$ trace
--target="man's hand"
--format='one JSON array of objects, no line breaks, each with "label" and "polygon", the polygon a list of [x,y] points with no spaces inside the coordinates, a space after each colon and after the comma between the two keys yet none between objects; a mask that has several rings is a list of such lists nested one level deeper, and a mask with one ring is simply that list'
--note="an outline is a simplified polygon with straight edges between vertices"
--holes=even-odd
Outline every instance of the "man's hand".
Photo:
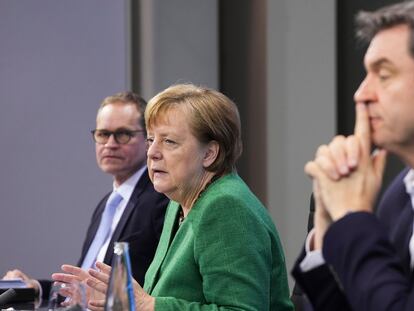
[{"label": "man's hand", "polygon": [[35,290],[36,295],[38,295],[40,290],[40,286],[38,281],[29,277],[28,275],[17,269],[16,269],[8,271],[2,278],[4,280],[19,279],[23,280],[29,288],[34,288]]},{"label": "man's hand", "polygon": [[332,222],[332,220],[325,207],[321,197],[320,191],[317,180],[313,180],[313,191],[315,203],[314,223],[315,233],[313,237],[313,242],[311,246],[311,250],[318,250],[322,249],[323,243],[323,238],[326,231]]},{"label": "man's hand", "polygon": [[[368,112],[364,104],[356,104],[357,116],[354,136],[346,138],[335,139],[325,148],[319,148],[315,160],[307,163],[305,167],[305,172],[312,178],[317,181],[320,193],[319,197],[330,216],[334,221],[344,216],[346,213],[354,211],[365,211],[372,212],[375,199],[380,187],[385,164],[386,152],[382,150],[375,153],[371,156],[370,152],[371,146],[371,137]],[[357,164],[345,174],[343,165],[347,163],[349,168],[350,163],[355,164],[355,159]],[[342,167],[342,171],[341,175],[333,176]]]}]

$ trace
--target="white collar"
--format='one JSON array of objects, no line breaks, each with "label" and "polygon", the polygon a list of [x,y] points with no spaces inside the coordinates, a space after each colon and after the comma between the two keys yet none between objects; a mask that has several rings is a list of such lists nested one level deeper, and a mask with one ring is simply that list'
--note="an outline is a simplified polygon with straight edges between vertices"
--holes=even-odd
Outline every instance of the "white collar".
[{"label": "white collar", "polygon": [[128,202],[134,190],[136,185],[146,169],[146,165],[145,165],[137,171],[130,177],[118,187],[116,187],[114,183],[113,186],[113,190],[120,194],[125,202]]},{"label": "white collar", "polygon": [[404,182],[407,194],[410,196],[413,209],[414,211],[414,169],[410,169],[407,174],[404,178],[403,180]]}]

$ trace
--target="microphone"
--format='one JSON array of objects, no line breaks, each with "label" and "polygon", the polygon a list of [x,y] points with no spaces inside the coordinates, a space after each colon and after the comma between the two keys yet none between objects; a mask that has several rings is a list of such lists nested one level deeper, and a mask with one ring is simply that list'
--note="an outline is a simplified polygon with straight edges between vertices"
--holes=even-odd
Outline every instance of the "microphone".
[{"label": "microphone", "polygon": [[0,295],[0,305],[4,305],[9,304],[17,295],[17,293],[14,288],[10,288],[1,294]]}]

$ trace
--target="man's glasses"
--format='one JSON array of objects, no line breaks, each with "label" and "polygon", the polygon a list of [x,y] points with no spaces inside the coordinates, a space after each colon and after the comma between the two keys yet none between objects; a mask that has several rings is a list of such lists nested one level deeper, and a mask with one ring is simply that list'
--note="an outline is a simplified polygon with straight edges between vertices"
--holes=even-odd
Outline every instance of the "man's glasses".
[{"label": "man's glasses", "polygon": [[91,131],[94,141],[99,144],[106,144],[111,136],[112,135],[117,143],[120,144],[126,144],[130,141],[132,137],[136,136],[136,134],[141,132],[145,132],[145,130],[133,130],[135,131],[127,130],[119,130],[115,131],[101,130],[96,129]]}]

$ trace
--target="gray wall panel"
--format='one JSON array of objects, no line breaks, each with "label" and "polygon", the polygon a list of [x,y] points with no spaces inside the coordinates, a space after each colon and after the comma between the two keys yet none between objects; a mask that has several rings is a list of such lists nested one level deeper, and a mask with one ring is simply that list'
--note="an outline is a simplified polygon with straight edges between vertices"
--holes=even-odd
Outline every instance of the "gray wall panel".
[{"label": "gray wall panel", "polygon": [[59,1],[49,0],[27,1],[20,0],[14,1],[0,0],[0,139],[2,143],[0,155],[0,175],[4,178],[0,188],[1,206],[0,229],[0,244],[2,248],[0,266],[1,275],[9,268],[17,267],[36,277],[47,277],[64,262],[76,263],[91,214],[98,201],[111,187],[111,180],[97,169],[94,153],[94,147],[89,130],[94,127],[96,110],[103,97],[126,88],[129,82],[127,77],[126,46],[125,1],[84,0]]},{"label": "gray wall panel", "polygon": [[163,89],[173,84],[190,82],[218,89],[218,23],[217,0],[176,0],[172,1],[154,0],[140,0],[141,36],[141,83],[140,88],[144,96],[151,97]]},{"label": "gray wall panel", "polygon": [[311,182],[302,171],[305,163],[313,158],[317,145],[328,142],[335,133],[336,108],[335,36],[335,3],[330,0],[317,0],[313,1],[295,0],[276,1],[268,0],[268,49],[267,53],[268,69],[268,174],[268,206],[280,233],[286,254],[288,270],[290,270],[301,249],[306,233],[311,187]]}]

